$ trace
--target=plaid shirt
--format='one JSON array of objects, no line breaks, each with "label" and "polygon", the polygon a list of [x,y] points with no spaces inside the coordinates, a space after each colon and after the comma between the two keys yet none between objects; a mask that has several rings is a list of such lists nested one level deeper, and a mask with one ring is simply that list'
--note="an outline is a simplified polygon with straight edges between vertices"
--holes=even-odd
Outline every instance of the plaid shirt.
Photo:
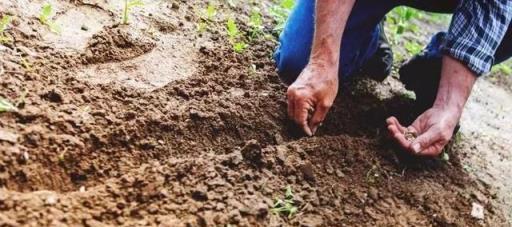
[{"label": "plaid shirt", "polygon": [[489,72],[494,62],[494,56],[498,47],[502,41],[505,34],[509,26],[512,16],[512,0],[462,0],[455,12],[443,47],[444,52],[466,64],[469,68],[479,76],[487,72]]}]

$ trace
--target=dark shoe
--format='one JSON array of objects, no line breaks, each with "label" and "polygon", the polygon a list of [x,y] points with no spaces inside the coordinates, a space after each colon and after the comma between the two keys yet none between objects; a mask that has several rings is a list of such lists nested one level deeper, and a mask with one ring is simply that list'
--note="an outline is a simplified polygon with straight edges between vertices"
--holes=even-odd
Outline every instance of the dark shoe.
[{"label": "dark shoe", "polygon": [[366,75],[370,78],[377,81],[381,82],[389,76],[392,70],[393,64],[393,53],[390,46],[387,38],[384,31],[383,21],[378,26],[379,31],[380,29],[379,36],[378,45],[377,49],[375,53],[364,65],[361,72]]}]

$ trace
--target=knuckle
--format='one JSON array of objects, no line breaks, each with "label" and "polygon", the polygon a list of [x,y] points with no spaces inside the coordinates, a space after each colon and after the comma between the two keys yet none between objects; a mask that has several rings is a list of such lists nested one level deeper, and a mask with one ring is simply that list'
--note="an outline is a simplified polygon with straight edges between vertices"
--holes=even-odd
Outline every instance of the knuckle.
[{"label": "knuckle", "polygon": [[448,131],[446,130],[442,132],[441,137],[441,141],[446,142],[450,141],[452,134]]},{"label": "knuckle", "polygon": [[330,109],[332,107],[332,103],[328,102],[323,102],[320,104],[320,108],[321,107],[325,109]]}]

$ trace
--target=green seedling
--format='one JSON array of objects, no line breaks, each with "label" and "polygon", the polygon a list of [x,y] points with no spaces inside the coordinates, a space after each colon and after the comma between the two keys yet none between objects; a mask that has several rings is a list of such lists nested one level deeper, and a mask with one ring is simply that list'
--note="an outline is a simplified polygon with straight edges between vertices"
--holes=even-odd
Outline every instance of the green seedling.
[{"label": "green seedling", "polygon": [[215,21],[215,17],[217,14],[217,8],[214,4],[210,3],[204,11],[205,12],[202,12],[200,17],[200,21],[197,25],[197,31],[201,33],[205,31],[211,24],[211,22]]},{"label": "green seedling", "polygon": [[237,53],[242,53],[248,46],[249,45],[243,42],[237,42],[233,44],[233,50]]},{"label": "green seedling", "polygon": [[53,8],[51,4],[49,2],[42,7],[39,17],[40,22],[45,25],[49,27],[52,32],[59,34],[61,33],[61,29],[59,25],[57,24],[51,19],[53,14]]},{"label": "green seedling", "polygon": [[231,42],[233,50],[237,53],[242,53],[248,46],[245,42],[241,41],[240,38],[241,37],[240,32],[237,26],[235,21],[231,18],[229,18],[226,25],[226,28],[228,36],[228,40]]},{"label": "green seedling", "polygon": [[11,16],[5,15],[4,15],[0,21],[0,44],[5,43],[12,41],[11,38],[8,37],[4,35],[4,33],[11,21]]},{"label": "green seedling", "polygon": [[271,207],[271,212],[275,214],[276,215],[285,215],[289,218],[290,218],[298,212],[298,208],[295,205],[294,199],[294,195],[292,191],[291,186],[287,186],[284,199],[276,199],[276,200],[272,208]]},{"label": "green seedling", "polygon": [[271,7],[269,12],[276,22],[276,25],[274,29],[275,34],[280,34],[284,28],[285,23],[289,15],[295,4],[295,0],[278,0],[275,5]]},{"label": "green seedling", "polygon": [[235,21],[231,18],[229,18],[226,25],[227,32],[229,40],[232,41],[238,38],[239,36],[239,30],[237,26]]},{"label": "green seedling", "polygon": [[18,109],[12,104],[8,101],[6,99],[0,98],[0,113],[5,112],[16,112]]},{"label": "green seedling", "polygon": [[263,27],[263,21],[262,16],[259,9],[258,8],[254,8],[252,11],[249,19],[250,19],[248,24],[251,28],[251,37],[254,38],[260,34],[262,33]]},{"label": "green seedling", "polygon": [[142,6],[145,4],[141,1],[143,0],[125,0],[125,1],[122,18],[122,24],[128,24],[129,22],[129,15],[132,8],[140,6]]},{"label": "green seedling", "polygon": [[504,63],[497,65],[493,67],[492,72],[495,73],[500,73],[505,75],[512,76],[512,67]]},{"label": "green seedling", "polygon": [[205,12],[206,19],[210,21],[213,21],[214,18],[217,14],[217,10],[216,6],[211,3],[210,4],[209,3]]},{"label": "green seedling", "polygon": [[423,46],[417,42],[415,41],[408,41],[410,42],[406,42],[404,46],[408,53],[409,54],[412,56],[413,55],[415,55],[419,53],[423,50]]}]

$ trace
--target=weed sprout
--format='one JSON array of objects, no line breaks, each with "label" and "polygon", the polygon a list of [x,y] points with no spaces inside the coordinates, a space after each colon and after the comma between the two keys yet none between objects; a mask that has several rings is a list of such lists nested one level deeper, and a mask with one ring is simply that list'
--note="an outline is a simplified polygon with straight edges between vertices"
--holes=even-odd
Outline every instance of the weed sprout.
[{"label": "weed sprout", "polygon": [[279,215],[283,214],[288,216],[288,218],[290,218],[295,214],[298,212],[298,208],[295,206],[294,201],[294,195],[292,191],[291,186],[287,186],[284,199],[276,199],[276,201],[271,209],[271,210],[274,214]]},{"label": "weed sprout", "polygon": [[251,37],[254,38],[260,34],[262,33],[263,27],[263,23],[262,16],[260,12],[259,8],[254,8],[251,13],[249,23],[248,23],[251,28]]},{"label": "weed sprout", "polygon": [[6,99],[0,98],[0,113],[5,112],[13,112],[17,111],[17,108],[12,104],[8,101]]},{"label": "weed sprout", "polygon": [[233,50],[237,53],[241,53],[246,49],[248,45],[244,42],[239,40],[241,35],[239,30],[234,19],[230,18],[229,18],[226,24],[226,27],[228,36],[228,40],[231,42]]},{"label": "weed sprout", "polygon": [[8,25],[10,24],[11,20],[11,16],[5,15],[0,20],[0,44],[10,42],[11,40],[10,38],[4,35],[4,31],[6,30]]},{"label": "weed sprout", "polygon": [[215,17],[217,14],[217,9],[215,5],[211,3],[209,3],[206,9],[201,13],[200,17],[200,21],[198,25],[197,26],[197,30],[200,32],[202,32],[206,30],[206,29],[210,24],[210,23],[214,21]]},{"label": "weed sprout", "polygon": [[122,24],[128,24],[129,20],[129,14],[131,9],[138,6],[142,6],[145,4],[140,0],[125,0],[124,8],[122,18]]},{"label": "weed sprout", "polygon": [[53,12],[53,8],[51,4],[49,2],[42,7],[39,17],[40,22],[43,24],[48,26],[52,32],[59,34],[61,33],[61,28],[51,19]]},{"label": "weed sprout", "polygon": [[278,0],[276,5],[272,7],[271,7],[269,12],[272,16],[276,22],[277,26],[273,29],[276,34],[280,34],[284,28],[284,26],[289,14],[293,8],[295,4],[295,0]]}]

